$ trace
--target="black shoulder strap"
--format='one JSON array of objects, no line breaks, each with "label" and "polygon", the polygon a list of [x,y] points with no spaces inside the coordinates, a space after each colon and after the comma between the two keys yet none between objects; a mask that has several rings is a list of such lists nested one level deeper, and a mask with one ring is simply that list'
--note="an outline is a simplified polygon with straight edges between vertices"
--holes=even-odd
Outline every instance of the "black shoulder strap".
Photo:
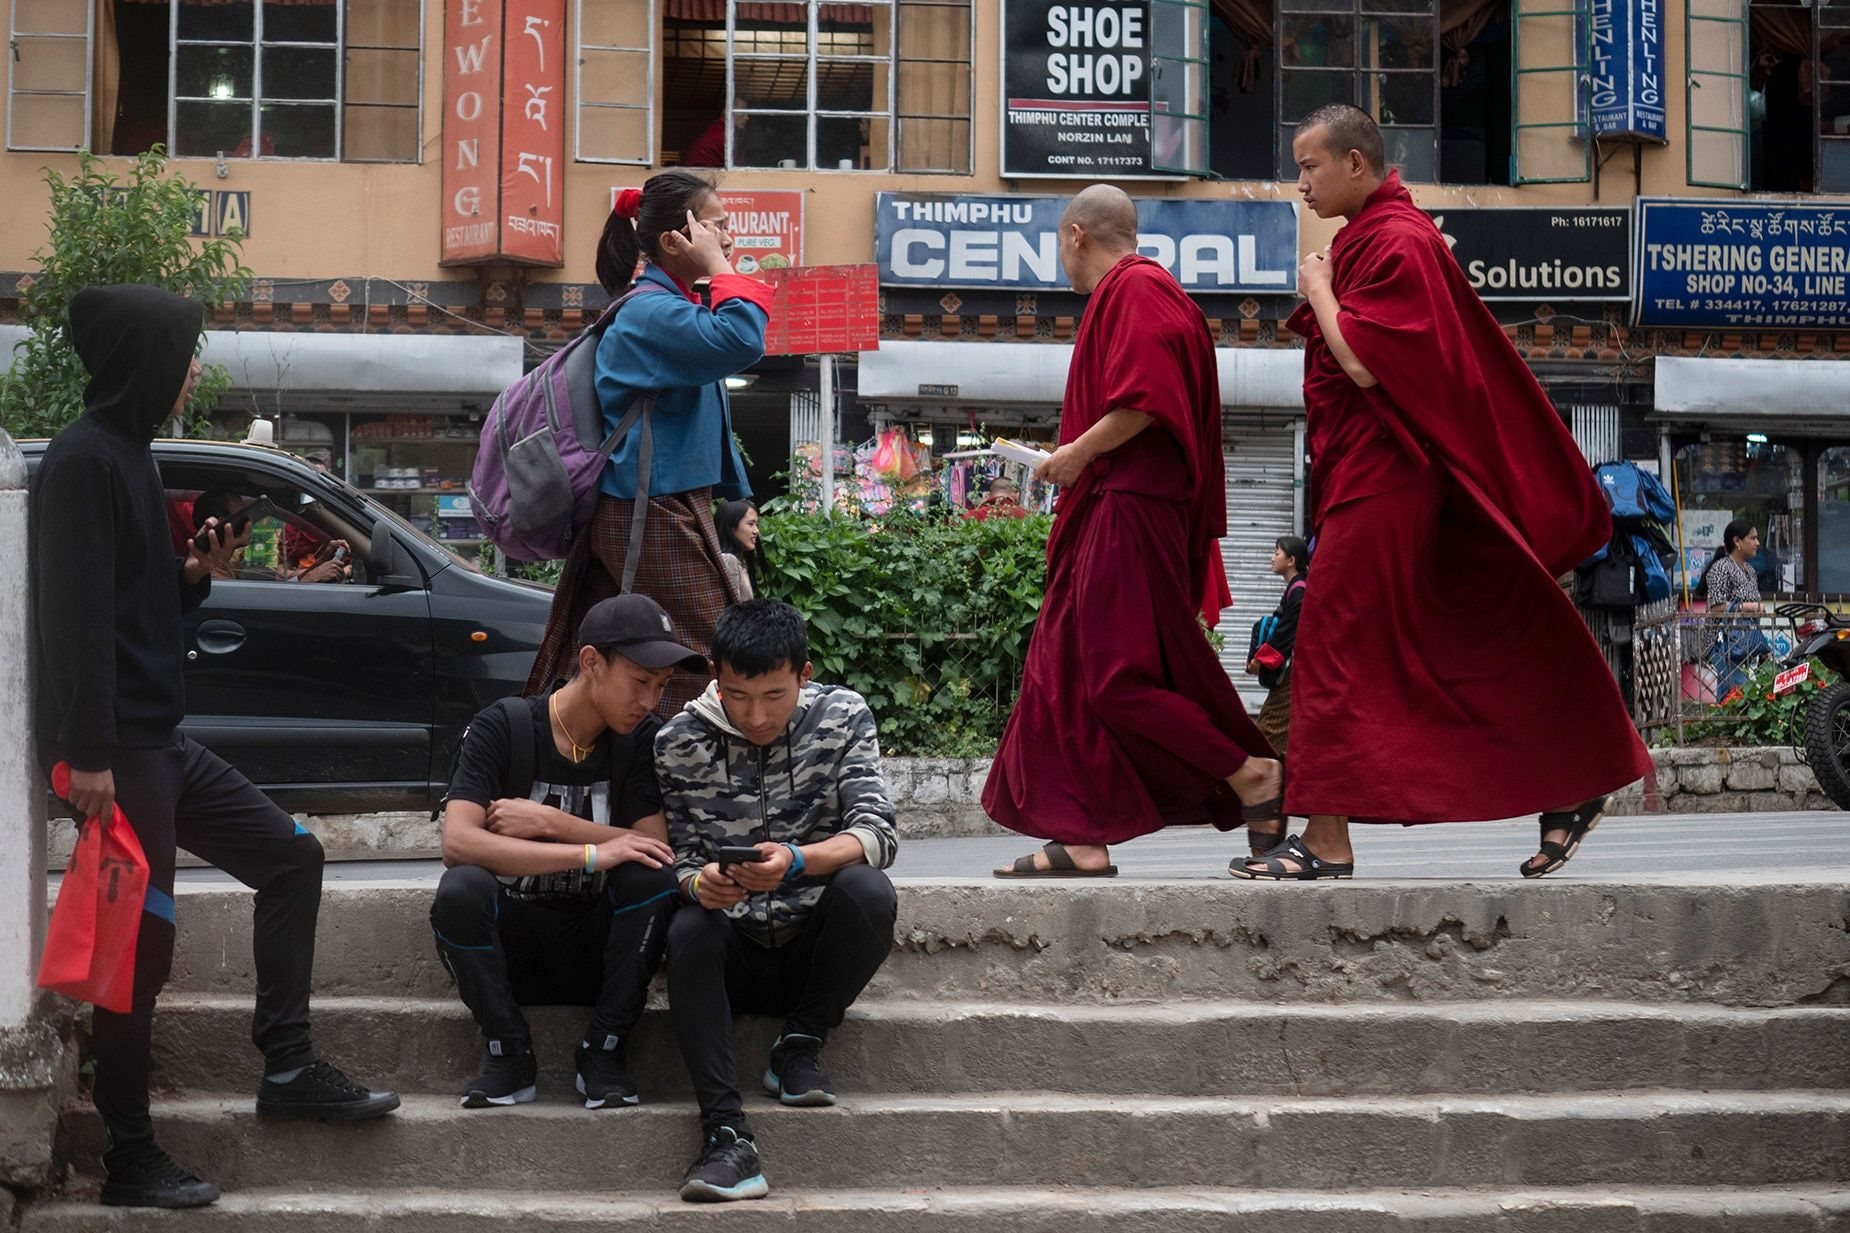
[{"label": "black shoulder strap", "polygon": [[514,799],[528,799],[536,776],[537,750],[539,735],[530,700],[524,697],[508,697],[497,700],[509,726],[509,755],[503,783],[504,796]]}]

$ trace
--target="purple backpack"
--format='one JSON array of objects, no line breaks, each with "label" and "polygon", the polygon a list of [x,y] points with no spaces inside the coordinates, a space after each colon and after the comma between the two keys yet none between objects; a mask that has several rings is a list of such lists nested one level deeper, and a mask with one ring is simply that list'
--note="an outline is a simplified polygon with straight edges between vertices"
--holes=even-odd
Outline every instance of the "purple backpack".
[{"label": "purple backpack", "polygon": [[[595,323],[499,395],[485,419],[468,492],[474,516],[484,536],[511,559],[521,561],[559,560],[567,556],[576,532],[590,522],[598,501],[600,481],[609,458],[640,419],[642,430],[637,509],[639,523],[648,501],[648,479],[652,458],[651,412],[657,396],[652,390],[637,397],[609,437],[602,437],[604,420],[595,385],[597,345],[620,309],[637,295],[666,289],[637,287],[611,303]],[[637,553],[631,552],[622,589],[631,590]],[[639,543],[641,527],[633,527],[632,542]]]}]

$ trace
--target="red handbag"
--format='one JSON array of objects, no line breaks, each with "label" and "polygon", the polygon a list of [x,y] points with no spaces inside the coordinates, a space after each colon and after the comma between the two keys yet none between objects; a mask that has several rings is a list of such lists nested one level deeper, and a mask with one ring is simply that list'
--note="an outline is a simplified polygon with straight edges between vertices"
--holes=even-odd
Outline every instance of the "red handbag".
[{"label": "red handbag", "polygon": [[[116,805],[108,822],[95,817],[80,822],[79,838],[63,878],[49,924],[37,984],[41,987],[121,1014],[131,1010],[136,950],[150,870],[143,848],[123,811]],[[72,786],[69,764],[60,761],[52,770],[53,791],[67,800]]]}]

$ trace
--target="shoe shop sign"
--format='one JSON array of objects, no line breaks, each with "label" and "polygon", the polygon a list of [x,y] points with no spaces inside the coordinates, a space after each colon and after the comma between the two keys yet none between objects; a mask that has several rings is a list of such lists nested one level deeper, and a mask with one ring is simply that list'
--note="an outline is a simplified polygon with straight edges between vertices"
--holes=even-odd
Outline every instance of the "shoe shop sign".
[{"label": "shoe shop sign", "polygon": [[1447,208],[1428,211],[1473,287],[1484,301],[1623,301],[1631,299],[1631,258],[1632,212],[1628,207],[1596,208],[1515,207],[1501,208]]},{"label": "shoe shop sign", "polygon": [[[881,285],[941,288],[1048,290],[1071,288],[1059,259],[1059,220],[1071,197],[881,193],[876,197],[876,257]],[[1298,258],[1298,207],[1287,201],[1145,199],[1138,199],[1139,252],[1163,265],[1192,294],[1286,295],[1296,293]]]},{"label": "shoe shop sign", "polygon": [[1001,173],[1005,176],[1110,178],[1120,179],[1151,174],[1150,110],[1151,0],[1003,0]]}]

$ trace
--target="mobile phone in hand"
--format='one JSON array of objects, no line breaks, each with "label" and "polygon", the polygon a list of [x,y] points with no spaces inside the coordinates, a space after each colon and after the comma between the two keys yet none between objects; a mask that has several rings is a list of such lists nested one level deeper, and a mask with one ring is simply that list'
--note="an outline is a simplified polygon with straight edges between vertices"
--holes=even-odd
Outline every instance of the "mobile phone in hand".
[{"label": "mobile phone in hand", "polygon": [[202,529],[194,537],[193,544],[201,552],[209,552],[211,548],[211,531],[218,530],[225,539],[242,535],[254,521],[273,516],[279,513],[273,502],[266,495],[253,500],[237,513],[213,526]]},{"label": "mobile phone in hand", "polygon": [[731,865],[764,863],[769,857],[759,848],[751,846],[735,846],[729,845],[719,847],[714,859],[723,868]]}]

